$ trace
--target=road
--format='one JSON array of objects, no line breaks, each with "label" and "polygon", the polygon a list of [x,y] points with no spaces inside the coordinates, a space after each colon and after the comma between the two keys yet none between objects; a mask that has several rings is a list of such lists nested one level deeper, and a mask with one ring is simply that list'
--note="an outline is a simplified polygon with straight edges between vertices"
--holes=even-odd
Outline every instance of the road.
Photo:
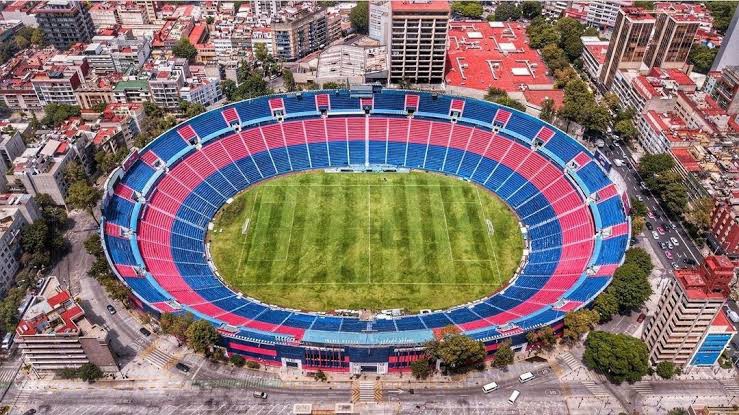
[{"label": "road", "polygon": [[[667,269],[673,268],[672,262],[681,267],[687,266],[685,259],[689,258],[699,264],[702,259],[702,254],[688,235],[681,221],[670,218],[660,205],[655,195],[650,191],[639,186],[643,179],[639,174],[633,161],[631,150],[624,145],[610,144],[614,147],[609,146],[602,148],[611,161],[618,158],[626,162],[621,168],[613,164],[613,169],[620,173],[627,186],[627,192],[630,197],[642,197],[643,201],[650,213],[646,219],[653,227],[656,232],[660,226],[664,230],[664,234],[658,231],[659,237],[658,241],[654,238],[651,231],[645,228],[643,239],[652,245],[654,250]],[[673,237],[680,243],[670,250],[662,250],[659,243],[668,241]],[[669,251],[672,257],[671,259],[665,255]]]}]

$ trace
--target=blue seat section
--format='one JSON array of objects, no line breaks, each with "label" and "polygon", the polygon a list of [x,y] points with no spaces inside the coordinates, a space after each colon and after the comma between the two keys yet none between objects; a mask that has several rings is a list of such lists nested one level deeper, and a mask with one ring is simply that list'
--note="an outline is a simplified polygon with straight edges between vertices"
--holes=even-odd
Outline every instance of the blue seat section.
[{"label": "blue seat section", "polygon": [[310,143],[309,146],[310,158],[313,168],[324,168],[330,166],[329,160],[329,156],[328,147],[326,143]]},{"label": "blue seat section", "polygon": [[550,309],[537,314],[530,318],[523,320],[517,322],[516,324],[523,329],[527,330],[539,327],[550,323],[564,316],[564,312],[557,311],[550,308]]},{"label": "blue seat section", "polygon": [[315,93],[303,92],[301,98],[293,97],[285,97],[284,101],[285,107],[285,111],[287,115],[298,113],[302,113],[311,112],[317,115],[319,114],[315,102]]},{"label": "blue seat section", "polygon": [[610,238],[603,240],[596,264],[594,265],[613,264],[619,263],[626,249],[629,235],[625,234],[620,236]]},{"label": "blue seat section", "polygon": [[113,195],[105,209],[105,216],[106,220],[127,228],[130,226],[130,220],[134,205],[133,203],[119,196]]},{"label": "blue seat section", "polygon": [[566,163],[573,159],[576,155],[582,151],[586,152],[587,150],[581,145],[571,138],[558,131],[557,131],[553,137],[543,146],[551,151]]},{"label": "blue seat section", "polygon": [[244,300],[234,295],[210,302],[214,305],[226,311],[231,311],[239,307],[244,304]]},{"label": "blue seat section", "polygon": [[553,221],[545,223],[539,226],[533,227],[529,229],[529,238],[532,240],[543,238],[559,233],[560,229],[558,221]]},{"label": "blue seat section", "polygon": [[479,340],[491,337],[499,336],[501,334],[495,329],[488,329],[486,330],[478,331],[471,334],[469,336],[475,340]]},{"label": "blue seat section", "polygon": [[348,147],[346,141],[329,141],[329,154],[332,167],[349,166]]},{"label": "blue seat section", "polygon": [[182,235],[195,239],[199,239],[204,240],[205,234],[205,230],[197,227],[189,223],[185,222],[181,220],[175,220],[172,226],[172,231],[177,234]]},{"label": "blue seat section", "polygon": [[374,108],[377,109],[393,110],[398,111],[405,111],[405,93],[392,93],[395,91],[385,91],[374,95]]},{"label": "blue seat section", "polygon": [[614,196],[596,205],[600,214],[602,226],[605,228],[613,225],[625,222],[626,218],[622,207],[622,203],[619,197]]},{"label": "blue seat section", "polygon": [[394,320],[377,320],[372,323],[372,330],[384,332],[397,331]]},{"label": "blue seat section", "polygon": [[539,264],[532,263],[528,263],[525,267],[521,275],[539,275],[548,276],[552,274],[557,267],[557,263],[537,263]]},{"label": "blue seat section", "polygon": [[427,145],[425,144],[408,143],[407,148],[407,155],[405,165],[410,168],[422,168],[426,151]]},{"label": "blue seat section", "polygon": [[525,276],[521,276],[516,280],[515,285],[524,288],[539,289],[543,287],[549,279],[549,277],[539,277]]},{"label": "blue seat section", "polygon": [[437,114],[448,118],[451,104],[452,97],[441,95],[434,97],[430,94],[420,94],[419,105],[418,112]]},{"label": "blue seat section", "polygon": [[568,294],[565,298],[569,300],[584,302],[594,297],[599,292],[609,283],[610,279],[609,277],[586,277],[583,281],[575,290]]},{"label": "blue seat section", "polygon": [[365,321],[361,321],[357,319],[353,318],[342,318],[342,324],[340,330],[346,332],[358,332],[367,331],[368,327],[368,323]]},{"label": "blue seat section", "polygon": [[407,317],[403,317],[395,321],[397,328],[402,331],[409,330],[413,330],[426,329],[426,327],[421,319],[417,316],[409,316]]},{"label": "blue seat section", "polygon": [[502,163],[499,163],[487,180],[484,184],[484,186],[493,191],[496,191],[497,188],[503,184],[503,183],[513,172],[510,168]]},{"label": "blue seat section", "polygon": [[425,161],[424,168],[428,170],[441,171],[446,152],[446,147],[443,147],[434,145],[430,145],[428,148]]},{"label": "blue seat section", "polygon": [[360,111],[360,104],[358,98],[351,98],[348,91],[342,91],[338,93],[334,92],[330,93],[330,105],[331,111],[351,110]]},{"label": "blue seat section", "polygon": [[196,290],[196,292],[206,300],[213,301],[225,298],[234,296],[234,293],[232,292],[224,286],[209,288]]},{"label": "blue seat section", "polygon": [[498,314],[502,311],[486,303],[482,302],[473,306],[471,309],[474,313],[482,317],[491,317]]},{"label": "blue seat section", "polygon": [[196,132],[199,137],[203,138],[215,133],[228,127],[224,118],[221,112],[222,110],[211,111],[201,114],[192,120],[189,123]]},{"label": "blue seat section", "polygon": [[[218,191],[206,180],[193,189],[193,193],[199,196],[206,201],[211,204],[215,206],[221,206],[226,200],[229,197]],[[222,192],[226,189],[221,188]]]},{"label": "blue seat section", "polygon": [[178,212],[178,217],[179,217],[201,227],[205,226],[213,216],[217,210],[217,208],[197,194],[191,193],[184,200]]},{"label": "blue seat section", "polygon": [[464,177],[468,178],[480,184],[484,183],[494,170],[499,163],[498,162],[487,157],[482,157],[469,151],[464,154],[458,173],[458,174]]},{"label": "blue seat section", "polygon": [[247,179],[252,183],[259,182],[257,181],[262,180],[263,176],[261,172],[252,157],[246,157],[236,160],[236,164],[239,170],[243,172]]},{"label": "blue seat section", "polygon": [[490,305],[495,308],[504,311],[509,310],[517,306],[524,301],[516,299],[511,298],[501,295],[496,295],[491,297],[484,301],[485,303]]},{"label": "blue seat section", "polygon": [[443,313],[435,313],[422,315],[420,317],[428,328],[435,328],[444,327],[454,323]]},{"label": "blue seat section", "polygon": [[287,148],[289,155],[291,164],[294,171],[305,170],[311,168],[307,146],[303,144],[299,144],[297,145],[292,145]]},{"label": "blue seat section", "polygon": [[307,329],[311,326],[316,319],[316,316],[307,314],[299,313],[293,313],[283,324],[286,326]]},{"label": "blue seat section", "polygon": [[512,114],[506,126],[507,129],[526,137],[533,139],[542,127],[541,122],[535,118],[527,115],[511,111]]},{"label": "blue seat section", "polygon": [[461,324],[481,319],[481,318],[467,308],[457,308],[459,309],[452,310],[446,313],[449,318],[456,324]]},{"label": "blue seat section", "polygon": [[463,150],[459,150],[454,148],[448,148],[446,156],[444,163],[442,167],[443,171],[451,174],[455,174],[460,166],[463,157],[465,153]]},{"label": "blue seat section", "polygon": [[172,233],[170,237],[170,243],[172,247],[194,251],[198,251],[203,252],[205,247],[202,240],[198,240],[184,236],[178,234]]},{"label": "blue seat section", "polygon": [[556,214],[554,210],[550,205],[546,205],[544,208],[534,213],[529,216],[522,218],[522,222],[528,226],[533,226],[554,218]]},{"label": "blue seat section", "polygon": [[243,123],[246,123],[251,120],[258,120],[264,118],[268,118],[272,117],[267,97],[262,99],[255,99],[239,102],[234,107]]},{"label": "blue seat section", "polygon": [[340,329],[342,322],[343,318],[333,317],[320,316],[315,319],[313,324],[310,329],[312,330],[329,331],[337,331]]},{"label": "blue seat section", "polygon": [[265,311],[267,308],[260,304],[250,302],[246,304],[238,308],[239,309],[232,310],[233,313],[244,318],[253,319],[261,313]]},{"label": "blue seat section", "polygon": [[387,148],[386,141],[372,140],[369,143],[369,162],[372,164],[385,164],[386,148]]},{"label": "blue seat section", "polygon": [[548,249],[561,246],[561,233],[557,232],[557,233],[544,236],[540,238],[532,239],[530,245],[532,250],[539,250]]},{"label": "blue seat section", "polygon": [[[519,189],[524,186],[528,183],[519,173],[513,173],[498,189],[497,194],[503,199],[507,200]],[[529,183],[528,186],[532,186]]]},{"label": "blue seat section", "polygon": [[133,277],[131,278],[123,278],[126,282],[131,288],[132,290],[142,297],[148,302],[153,303],[160,302],[169,300],[165,297],[155,288],[154,288],[146,278]]},{"label": "blue seat section", "polygon": [[141,192],[148,181],[152,176],[154,174],[155,170],[141,160],[139,160],[130,168],[121,182],[130,188],[135,190]]},{"label": "blue seat section", "polygon": [[273,162],[269,152],[264,151],[256,154],[252,154],[252,158],[254,161],[259,171],[264,178],[274,176],[276,173],[275,167],[277,166]]},{"label": "blue seat section", "polygon": [[186,275],[182,277],[188,285],[195,290],[217,287],[223,284],[212,275],[207,275],[199,276],[201,275],[191,276]]},{"label": "blue seat section", "polygon": [[365,164],[365,140],[353,140],[349,142],[349,164],[356,165]]},{"label": "blue seat section", "polygon": [[131,246],[129,239],[116,237],[106,234],[104,237],[111,258],[115,264],[124,265],[137,265]]},{"label": "blue seat section", "polygon": [[247,179],[237,167],[235,164],[230,164],[221,168],[220,171],[221,174],[228,179],[235,189],[240,190],[246,188],[249,184]]},{"label": "blue seat section", "polygon": [[387,163],[394,165],[403,165],[405,161],[406,143],[404,142],[397,142],[389,141],[387,145]]},{"label": "blue seat section", "polygon": [[529,263],[544,263],[557,261],[559,258],[560,251],[557,247],[553,249],[549,249],[540,251],[534,251],[530,254],[529,259]]},{"label": "blue seat section", "polygon": [[211,188],[217,191],[217,193],[221,195],[226,198],[233,195],[237,192],[236,188],[232,185],[220,171],[216,171],[206,178],[205,177],[205,181],[209,184]]},{"label": "blue seat section", "polygon": [[611,183],[611,182],[601,168],[598,166],[596,160],[588,163],[575,173],[583,180],[583,181],[587,187],[588,193],[593,193],[603,188]]},{"label": "blue seat section", "polygon": [[524,301],[531,297],[535,292],[534,290],[525,288],[517,287],[515,285],[507,288],[501,295],[511,299],[519,300]]},{"label": "blue seat section", "polygon": [[464,118],[469,118],[488,124],[492,124],[493,118],[497,110],[498,106],[484,101],[469,99],[471,100],[466,100],[462,116]]},{"label": "blue seat section", "polygon": [[165,133],[149,144],[146,148],[152,151],[163,160],[166,162],[189,145],[179,134],[175,129],[181,127],[177,127]]},{"label": "blue seat section", "polygon": [[258,321],[265,322],[277,325],[281,324],[282,322],[290,316],[291,312],[283,310],[277,309],[268,308],[266,311],[258,316]]},{"label": "blue seat section", "polygon": [[283,146],[279,148],[271,149],[269,150],[272,156],[272,160],[274,161],[274,164],[280,174],[285,173],[292,171],[290,160],[287,151]]}]

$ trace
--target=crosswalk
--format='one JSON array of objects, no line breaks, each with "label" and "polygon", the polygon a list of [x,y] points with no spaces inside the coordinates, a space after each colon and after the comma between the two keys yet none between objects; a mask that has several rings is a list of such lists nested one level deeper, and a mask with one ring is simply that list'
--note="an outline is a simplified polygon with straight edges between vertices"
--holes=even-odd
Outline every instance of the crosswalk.
[{"label": "crosswalk", "polygon": [[2,365],[4,366],[0,366],[0,391],[11,385],[16,376],[18,372],[18,366],[6,365]]},{"label": "crosswalk", "polygon": [[654,394],[654,390],[653,386],[649,383],[645,382],[637,382],[632,385],[632,386],[634,390],[638,393],[642,395],[650,395]]},{"label": "crosswalk", "polygon": [[572,371],[576,370],[582,367],[582,363],[575,358],[570,352],[565,352],[561,354],[560,353],[559,357]]},{"label": "crosswalk", "polygon": [[171,355],[165,352],[164,352],[152,345],[144,351],[142,355],[144,360],[156,367],[160,369],[165,369],[169,368],[175,364],[176,359]]},{"label": "crosswalk", "polygon": [[382,389],[380,384],[372,381],[361,381],[359,382],[355,382],[352,386],[352,402],[364,402],[362,403],[378,402],[382,400]]},{"label": "crosswalk", "polygon": [[739,385],[735,382],[726,381],[722,381],[721,384],[726,391],[728,395],[733,396],[739,396]]},{"label": "crosswalk", "polygon": [[592,395],[598,398],[603,398],[610,397],[610,395],[606,389],[600,384],[588,379],[581,381],[582,385],[585,386]]}]

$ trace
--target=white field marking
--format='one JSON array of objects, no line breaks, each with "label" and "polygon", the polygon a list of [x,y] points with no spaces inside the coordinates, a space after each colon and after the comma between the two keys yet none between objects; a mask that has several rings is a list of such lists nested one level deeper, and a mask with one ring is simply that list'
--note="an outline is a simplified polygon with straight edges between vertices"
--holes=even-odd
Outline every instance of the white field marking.
[{"label": "white field marking", "polygon": [[[243,263],[245,247],[246,247],[247,236],[246,235],[243,239],[236,273],[237,276],[240,276],[240,271],[242,263]],[[252,211],[250,215],[250,217],[254,217],[254,212],[256,205],[256,200],[258,192],[258,188],[254,193],[254,199],[252,207]],[[248,260],[248,254],[247,256],[247,262]]]},{"label": "white field marking", "polygon": [[451,261],[455,261],[454,256],[453,258],[452,246],[448,228],[448,224],[443,197],[440,195],[439,199],[441,202],[442,211],[444,216],[445,224],[445,229],[448,241],[449,250],[450,258]]},{"label": "white field marking", "polygon": [[376,282],[371,284],[368,282],[343,282],[337,281],[335,282],[262,282],[240,283],[237,286],[248,286],[281,285],[371,285],[375,286],[388,285],[430,285],[453,286],[482,286],[482,283],[464,283],[442,282]]},{"label": "white field marking", "polygon": [[293,226],[295,217],[295,213],[297,205],[297,196],[293,205],[292,212],[291,222],[289,230],[289,236],[286,248],[285,247],[286,251],[284,261],[287,261],[289,256],[291,239],[292,235]]},{"label": "white field marking", "polygon": [[369,284],[373,283],[372,282],[371,265],[371,186],[367,184],[368,196],[368,244],[367,242],[368,248],[368,276]]},{"label": "white field marking", "polygon": [[[492,239],[489,233],[487,238],[490,243],[491,248],[495,264],[498,274],[498,283],[502,283],[502,274],[500,270],[497,258],[494,241]],[[485,208],[482,202],[479,192],[479,188],[475,188],[477,194],[478,200],[482,210],[485,216],[488,216]]]},{"label": "white field marking", "polygon": [[246,235],[250,222],[250,218],[246,218],[246,219],[243,225],[242,224],[242,229],[241,231],[242,235]]}]

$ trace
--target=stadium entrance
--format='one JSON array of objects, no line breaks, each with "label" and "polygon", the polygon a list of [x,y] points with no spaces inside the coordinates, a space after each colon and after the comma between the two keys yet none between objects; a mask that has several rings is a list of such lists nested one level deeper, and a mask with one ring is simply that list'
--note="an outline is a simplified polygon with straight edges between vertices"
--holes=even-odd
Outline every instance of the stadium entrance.
[{"label": "stadium entrance", "polygon": [[388,371],[388,363],[372,363],[363,362],[359,363],[350,363],[350,374],[363,374],[367,373],[380,374],[386,374]]}]

